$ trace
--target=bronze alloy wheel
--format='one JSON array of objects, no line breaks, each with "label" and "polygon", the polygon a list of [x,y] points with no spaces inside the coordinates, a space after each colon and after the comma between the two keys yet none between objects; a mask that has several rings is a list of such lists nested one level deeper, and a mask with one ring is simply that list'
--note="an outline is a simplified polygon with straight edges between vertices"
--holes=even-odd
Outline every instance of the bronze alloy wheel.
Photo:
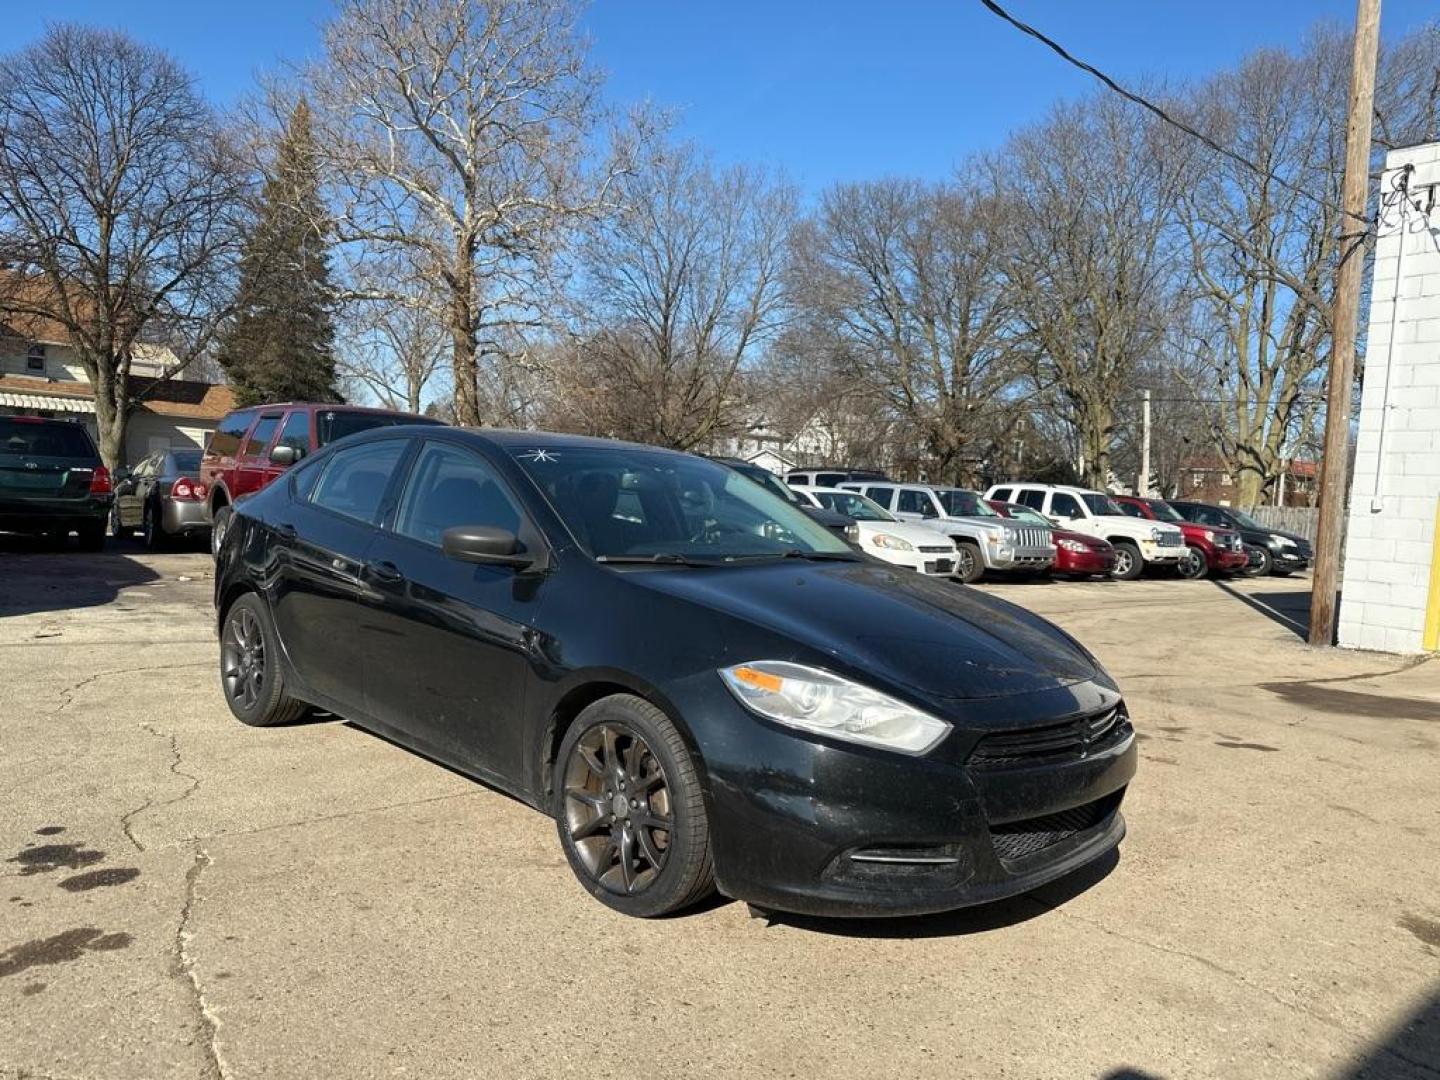
[{"label": "bronze alloy wheel", "polygon": [[564,822],[579,858],[593,880],[611,893],[632,896],[646,891],[662,873],[670,853],[674,825],[669,784],[660,761],[642,737],[625,724],[607,721],[588,730],[573,746],[566,762],[564,777]]},{"label": "bronze alloy wheel", "polygon": [[257,616],[249,606],[238,606],[226,621],[222,644],[222,680],[227,698],[244,710],[254,709],[265,687],[266,665],[264,638]]}]

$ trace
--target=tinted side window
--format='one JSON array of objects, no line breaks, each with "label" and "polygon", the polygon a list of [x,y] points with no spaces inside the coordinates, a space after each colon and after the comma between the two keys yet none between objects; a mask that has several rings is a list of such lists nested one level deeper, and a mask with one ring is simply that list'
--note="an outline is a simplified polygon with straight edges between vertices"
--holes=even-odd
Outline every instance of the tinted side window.
[{"label": "tinted side window", "polygon": [[1007,487],[996,488],[991,497],[993,501],[1011,502],[1011,489]]},{"label": "tinted side window", "polygon": [[[521,514],[502,487],[490,465],[473,452],[431,442],[425,446],[412,469],[395,523],[396,533],[439,547],[445,529],[463,525],[488,525],[518,533]],[[614,516],[643,524],[643,511],[633,492],[619,492],[632,497],[628,500],[617,499]]]},{"label": "tinted side window", "polygon": [[1078,501],[1072,496],[1064,492],[1055,492],[1052,497],[1051,512],[1052,517],[1071,519],[1082,518],[1084,514]]},{"label": "tinted side window", "polygon": [[263,454],[268,446],[272,437],[280,422],[281,414],[263,414],[246,441],[242,456],[254,456]]},{"label": "tinted side window", "polygon": [[310,416],[308,412],[299,411],[290,413],[285,422],[276,445],[293,447],[302,458],[309,451]]},{"label": "tinted side window", "polygon": [[1128,502],[1116,500],[1117,504],[1125,515],[1137,518],[1143,518],[1146,516],[1140,507]]},{"label": "tinted side window", "polygon": [[1037,489],[1020,489],[1014,501],[1038,511],[1043,510],[1045,499],[1045,492]]},{"label": "tinted side window", "polygon": [[792,475],[786,477],[786,482],[793,486],[809,486],[809,477],[802,474],[800,475]]},{"label": "tinted side window", "polygon": [[208,448],[209,452],[221,456],[234,456],[239,448],[240,442],[254,417],[254,412],[239,412],[224,418],[211,437]]},{"label": "tinted side window", "polygon": [[372,524],[377,523],[384,494],[407,445],[404,440],[394,439],[344,449],[333,455],[326,464],[310,496],[311,502],[338,514]]},{"label": "tinted side window", "polygon": [[1227,526],[1232,524],[1227,516],[1216,510],[1206,507],[1196,507],[1194,515],[1195,519],[1202,524],[1213,526]]},{"label": "tinted side window", "polygon": [[837,484],[845,481],[850,478],[845,473],[818,473],[815,478],[815,485],[822,487],[832,487]]},{"label": "tinted side window", "polygon": [[898,512],[920,514],[926,517],[934,517],[938,515],[928,492],[913,490],[901,490],[899,494]]},{"label": "tinted side window", "polygon": [[891,487],[884,487],[870,486],[865,489],[864,494],[884,508],[890,509],[895,489]]}]

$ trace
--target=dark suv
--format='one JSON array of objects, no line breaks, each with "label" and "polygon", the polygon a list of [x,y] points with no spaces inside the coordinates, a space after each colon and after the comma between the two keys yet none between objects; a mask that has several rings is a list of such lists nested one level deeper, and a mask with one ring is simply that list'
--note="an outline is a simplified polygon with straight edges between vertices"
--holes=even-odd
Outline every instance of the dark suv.
[{"label": "dark suv", "polygon": [[1171,501],[1170,505],[1186,520],[1203,525],[1237,529],[1250,559],[1248,572],[1258,576],[1273,574],[1280,576],[1307,569],[1314,556],[1310,541],[1298,534],[1265,526],[1237,509],[1195,502]]},{"label": "dark suv", "polygon": [[389,410],[347,405],[291,402],[258,406],[232,411],[222,419],[209,441],[200,466],[200,479],[208,491],[207,515],[211,523],[211,551],[218,551],[235,501],[265,487],[291,465],[324,446],[343,437],[379,427],[403,424],[441,424],[438,420]]},{"label": "dark suv", "polygon": [[0,416],[0,529],[42,535],[61,544],[72,530],[77,532],[82,550],[102,550],[113,496],[111,478],[86,430],[80,424],[68,421],[18,416]]}]

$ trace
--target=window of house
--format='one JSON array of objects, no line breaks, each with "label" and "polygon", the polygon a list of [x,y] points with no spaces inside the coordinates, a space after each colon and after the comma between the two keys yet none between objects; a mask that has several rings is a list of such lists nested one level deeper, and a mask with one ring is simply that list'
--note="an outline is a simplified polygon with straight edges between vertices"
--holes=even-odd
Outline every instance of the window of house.
[{"label": "window of house", "polygon": [[1232,485],[1232,477],[1227,473],[1222,473],[1220,479],[1220,483],[1222,487],[1228,487]]},{"label": "window of house", "polygon": [[1199,472],[1193,472],[1191,478],[1192,487],[1199,488],[1203,486],[1203,474]]},{"label": "window of house", "polygon": [[45,372],[46,346],[41,343],[31,343],[28,349],[26,360],[26,372]]}]

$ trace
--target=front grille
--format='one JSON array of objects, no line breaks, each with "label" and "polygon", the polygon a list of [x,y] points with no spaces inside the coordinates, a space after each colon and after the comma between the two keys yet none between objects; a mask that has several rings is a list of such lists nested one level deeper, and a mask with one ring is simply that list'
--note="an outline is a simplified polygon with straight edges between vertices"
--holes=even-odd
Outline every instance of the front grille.
[{"label": "front grille", "polygon": [[918,549],[921,553],[942,554],[950,553],[954,550],[953,545],[928,546],[922,545]]},{"label": "front grille", "polygon": [[997,855],[1001,860],[1009,862],[1021,860],[1105,823],[1115,811],[1123,795],[1123,790],[1082,806],[1048,815],[992,826],[990,830],[993,845]]},{"label": "front grille", "polygon": [[924,562],[924,572],[932,574],[945,574],[953,572],[954,566],[954,561],[949,559],[943,559]]},{"label": "front grille", "polygon": [[1157,544],[1162,547],[1183,547],[1184,543],[1183,534],[1177,530],[1165,530],[1161,529],[1159,533]]},{"label": "front grille", "polygon": [[977,744],[968,761],[970,768],[986,770],[1032,767],[1079,760],[1117,745],[1130,736],[1132,729],[1125,709],[1121,706],[1095,715],[1060,724],[985,735]]},{"label": "front grille", "polygon": [[1049,530],[1035,527],[1026,527],[1011,529],[1014,545],[1018,547],[1045,547],[1050,546],[1051,542]]}]

